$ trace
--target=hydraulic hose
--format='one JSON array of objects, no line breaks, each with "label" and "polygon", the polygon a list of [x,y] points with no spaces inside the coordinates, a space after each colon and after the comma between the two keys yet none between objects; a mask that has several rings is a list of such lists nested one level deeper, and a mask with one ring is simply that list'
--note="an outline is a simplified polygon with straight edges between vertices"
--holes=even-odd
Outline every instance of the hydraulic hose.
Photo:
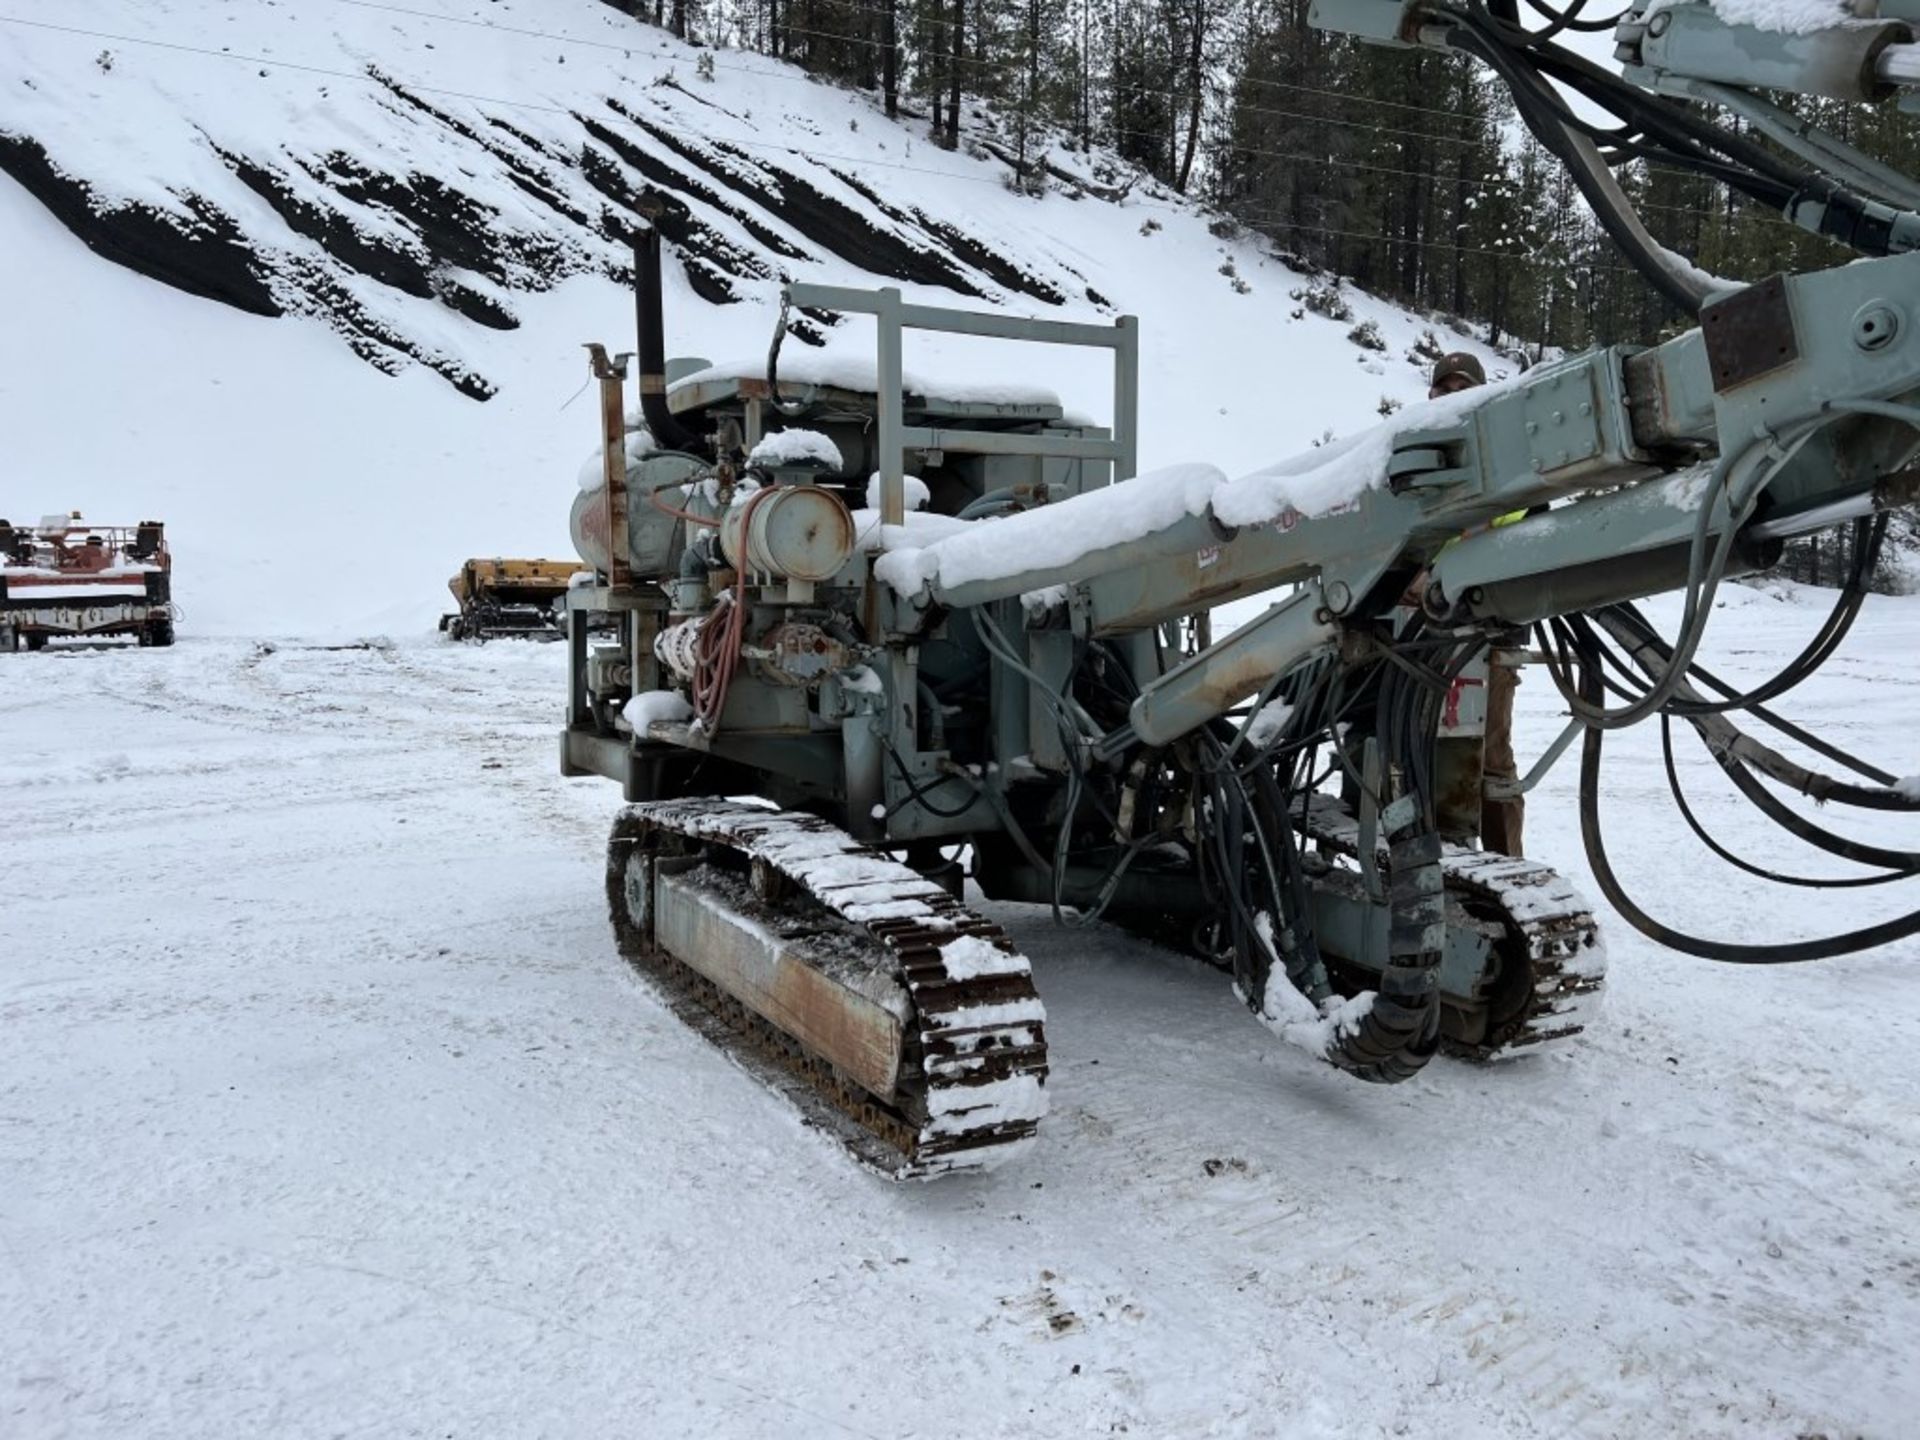
[{"label": "hydraulic hose", "polygon": [[[1856,930],[1819,939],[1770,945],[1749,945],[1708,939],[1674,929],[1650,917],[1627,893],[1613,869],[1605,847],[1598,811],[1599,777],[1604,731],[1589,727],[1584,740],[1580,782],[1580,816],[1583,841],[1595,879],[1609,903],[1639,931],[1662,945],[1701,958],[1734,964],[1781,964],[1826,959],[1896,942],[1920,932],[1920,911]],[[1598,690],[1589,676],[1588,689]]]},{"label": "hydraulic hose", "polygon": [[1445,939],[1444,884],[1440,863],[1442,841],[1437,831],[1426,824],[1410,796],[1404,796],[1387,809],[1400,823],[1388,831],[1390,916],[1388,963],[1378,982],[1374,1003],[1351,1034],[1338,1038],[1329,1049],[1329,1062],[1361,1079],[1379,1083],[1399,1083],[1419,1073],[1438,1050],[1440,1013],[1438,975]]},{"label": "hydraulic hose", "polygon": [[784,339],[789,329],[790,300],[783,287],[777,323],[770,343],[767,366],[767,380],[771,402],[780,413],[789,417],[804,415],[809,408],[805,402],[789,402],[783,396],[779,386],[778,362]]},{"label": "hydraulic hose", "polygon": [[1439,973],[1446,937],[1442,842],[1433,805],[1432,754],[1441,704],[1452,683],[1484,646],[1477,638],[1457,647],[1438,671],[1389,671],[1378,701],[1382,743],[1401,773],[1401,793],[1381,811],[1388,844],[1389,936],[1387,963],[1376,987],[1374,1004],[1352,1033],[1336,1038],[1328,1052],[1329,1062],[1363,1080],[1396,1084],[1418,1074],[1437,1051],[1440,1039]]},{"label": "hydraulic hose", "polygon": [[1781,885],[1805,888],[1863,888],[1909,878],[1911,871],[1888,870],[1866,875],[1843,877],[1814,877],[1788,874],[1755,864],[1732,852],[1709,832],[1688,801],[1677,768],[1672,737],[1672,720],[1663,714],[1661,722],[1663,759],[1668,785],[1681,815],[1698,839],[1720,859],[1744,872]]},{"label": "hydraulic hose", "polygon": [[[747,617],[747,573],[744,554],[737,568],[734,589],[720,597],[700,629],[697,639],[696,665],[692,688],[697,723],[708,733],[718,730],[733,676],[738,667]],[[743,506],[741,534],[747,536],[753,512],[761,502],[781,492],[769,486],[749,496]]]}]

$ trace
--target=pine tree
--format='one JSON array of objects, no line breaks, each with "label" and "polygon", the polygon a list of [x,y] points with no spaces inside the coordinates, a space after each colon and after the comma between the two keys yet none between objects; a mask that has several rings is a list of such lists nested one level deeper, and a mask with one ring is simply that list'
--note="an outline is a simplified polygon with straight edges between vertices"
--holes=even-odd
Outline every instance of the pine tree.
[{"label": "pine tree", "polygon": [[[967,103],[980,107],[983,140],[1009,165],[1012,183],[1037,187],[1051,144],[1108,145],[1126,165],[1218,208],[1308,268],[1331,270],[1391,299],[1481,323],[1494,344],[1521,337],[1534,348],[1657,339],[1689,321],[1638,276],[1597,226],[1559,164],[1520,130],[1499,86],[1465,57],[1370,46],[1312,28],[1309,0],[607,0],[621,9],[720,44],[744,44],[790,60],[825,80],[875,92],[889,115],[919,119],[939,145],[957,145]],[[1615,172],[1659,242],[1708,271],[1742,279],[1844,263],[1849,254],[1697,174],[1634,160]],[[1906,174],[1920,168],[1920,118],[1889,105],[1866,107],[1788,99],[1778,102]],[[1744,123],[1698,110],[1737,130]]]}]

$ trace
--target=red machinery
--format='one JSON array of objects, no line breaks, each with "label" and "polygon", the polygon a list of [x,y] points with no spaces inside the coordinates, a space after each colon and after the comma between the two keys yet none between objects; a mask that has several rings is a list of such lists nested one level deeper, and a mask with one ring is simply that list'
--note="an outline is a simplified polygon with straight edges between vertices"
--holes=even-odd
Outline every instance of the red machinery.
[{"label": "red machinery", "polygon": [[0,519],[0,649],[41,649],[53,637],[135,636],[141,646],[173,644],[174,620],[170,594],[171,562],[161,521],[142,521],[133,526],[98,526],[73,513],[44,518],[37,527],[16,527]]}]

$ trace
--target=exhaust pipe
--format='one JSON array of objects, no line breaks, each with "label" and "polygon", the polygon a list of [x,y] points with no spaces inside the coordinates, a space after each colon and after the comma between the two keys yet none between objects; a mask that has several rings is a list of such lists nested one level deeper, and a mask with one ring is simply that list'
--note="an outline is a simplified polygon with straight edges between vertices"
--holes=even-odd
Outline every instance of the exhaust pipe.
[{"label": "exhaust pipe", "polygon": [[634,243],[640,398],[645,423],[655,442],[666,449],[707,454],[707,438],[682,425],[671,413],[667,404],[661,282],[661,239],[658,229],[650,224],[636,236]]}]

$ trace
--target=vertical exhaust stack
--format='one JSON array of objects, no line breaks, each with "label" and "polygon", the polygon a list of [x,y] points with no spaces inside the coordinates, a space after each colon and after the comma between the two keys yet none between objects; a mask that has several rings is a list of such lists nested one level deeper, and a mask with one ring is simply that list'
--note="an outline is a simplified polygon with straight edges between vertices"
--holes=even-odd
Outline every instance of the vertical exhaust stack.
[{"label": "vertical exhaust stack", "polygon": [[640,398],[642,411],[648,429],[656,444],[666,449],[706,453],[706,438],[679,423],[670,412],[665,392],[667,387],[661,282],[661,243],[659,231],[650,224],[634,238]]}]

